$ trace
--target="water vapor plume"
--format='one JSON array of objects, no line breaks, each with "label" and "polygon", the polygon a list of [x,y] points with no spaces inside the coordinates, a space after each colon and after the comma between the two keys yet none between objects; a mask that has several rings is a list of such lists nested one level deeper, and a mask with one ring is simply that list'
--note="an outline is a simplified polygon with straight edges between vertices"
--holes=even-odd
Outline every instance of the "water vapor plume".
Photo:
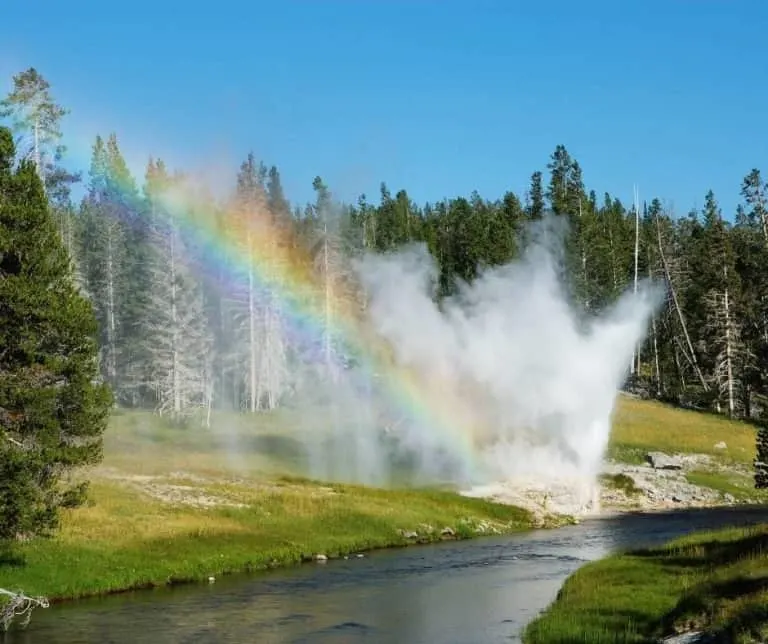
[{"label": "water vapor plume", "polygon": [[364,256],[357,269],[368,294],[368,312],[375,331],[391,345],[396,365],[415,374],[425,407],[442,410],[440,422],[454,427],[427,425],[410,418],[397,429],[401,443],[410,450],[422,454],[441,452],[451,464],[451,477],[460,483],[473,484],[526,479],[552,483],[561,480],[595,481],[607,445],[616,395],[627,373],[634,350],[643,339],[650,317],[664,295],[659,287],[643,281],[637,293],[627,292],[605,311],[590,317],[580,316],[570,302],[562,277],[564,226],[547,217],[530,228],[528,245],[519,261],[485,270],[472,284],[463,284],[456,294],[437,304],[433,294],[439,270],[424,245],[415,245],[395,253]]}]

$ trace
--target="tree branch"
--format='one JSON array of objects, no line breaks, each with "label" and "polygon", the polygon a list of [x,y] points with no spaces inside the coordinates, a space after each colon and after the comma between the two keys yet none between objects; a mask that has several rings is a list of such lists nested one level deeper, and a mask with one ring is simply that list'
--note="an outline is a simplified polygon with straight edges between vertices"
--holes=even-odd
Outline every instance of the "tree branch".
[{"label": "tree branch", "polygon": [[26,628],[31,618],[31,613],[34,608],[38,607],[45,608],[49,608],[49,602],[47,598],[43,597],[30,597],[21,592],[15,593],[6,589],[0,588],[0,594],[8,597],[7,603],[0,606],[0,624],[4,632],[8,630],[15,617],[22,617],[21,626]]}]

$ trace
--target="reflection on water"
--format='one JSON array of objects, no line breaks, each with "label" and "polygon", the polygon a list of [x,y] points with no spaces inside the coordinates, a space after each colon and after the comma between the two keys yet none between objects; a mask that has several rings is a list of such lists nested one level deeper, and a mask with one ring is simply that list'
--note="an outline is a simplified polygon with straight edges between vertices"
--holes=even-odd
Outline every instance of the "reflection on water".
[{"label": "reflection on water", "polygon": [[564,578],[585,562],[616,549],[656,544],[693,530],[768,520],[768,511],[761,509],[708,510],[618,517],[550,531],[538,531],[511,537],[442,544],[376,553],[358,558],[253,575],[223,578],[212,584],[138,592],[56,606],[34,612],[32,622],[26,631],[10,633],[0,640],[9,644],[152,643],[326,643],[391,642],[401,644],[479,644],[516,641],[514,635],[553,599]]}]

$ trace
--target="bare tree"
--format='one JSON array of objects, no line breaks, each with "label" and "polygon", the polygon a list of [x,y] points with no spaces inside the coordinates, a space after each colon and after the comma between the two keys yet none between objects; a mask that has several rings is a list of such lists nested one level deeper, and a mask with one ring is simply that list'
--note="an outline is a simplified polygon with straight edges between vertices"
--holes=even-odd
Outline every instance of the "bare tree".
[{"label": "bare tree", "polygon": [[21,592],[13,592],[0,587],[0,595],[7,598],[6,602],[0,604],[0,625],[3,631],[8,631],[12,623],[17,617],[21,618],[21,626],[26,627],[29,623],[33,609],[37,607],[45,608],[49,608],[49,602],[47,598],[43,597],[30,597]]},{"label": "bare tree", "polygon": [[239,243],[240,262],[236,272],[240,274],[239,287],[226,304],[233,323],[236,342],[232,348],[229,361],[240,374],[245,385],[247,409],[252,413],[264,409],[275,409],[288,386],[288,358],[282,317],[275,291],[277,287],[284,259],[281,254],[284,250],[278,244],[279,235],[274,215],[269,209],[264,182],[268,170],[262,165],[256,165],[253,155],[249,154],[239,171],[236,202],[230,209],[226,223]]},{"label": "bare tree", "polygon": [[150,236],[150,293],[147,338],[151,378],[157,397],[157,411],[162,415],[166,414],[177,420],[211,404],[212,391],[210,382],[213,362],[213,342],[207,322],[201,285],[194,275],[183,237],[175,220],[160,206],[153,202],[152,222]]},{"label": "bare tree", "polygon": [[681,344],[679,345],[702,385],[705,391],[709,391],[709,386],[700,368],[696,359],[696,354],[685,322],[685,318],[677,296],[675,285],[673,281],[669,265],[666,258],[662,237],[660,221],[658,211],[655,214],[655,225],[656,229],[659,254],[665,277],[680,324],[687,348],[687,353]]}]

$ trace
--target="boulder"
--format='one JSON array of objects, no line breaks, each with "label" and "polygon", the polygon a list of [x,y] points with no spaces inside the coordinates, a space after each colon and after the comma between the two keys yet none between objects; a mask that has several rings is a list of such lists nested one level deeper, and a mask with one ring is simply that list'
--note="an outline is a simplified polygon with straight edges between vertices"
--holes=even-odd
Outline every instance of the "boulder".
[{"label": "boulder", "polygon": [[680,458],[676,456],[671,456],[661,452],[650,452],[646,455],[646,459],[654,469],[673,470],[681,470],[683,466]]},{"label": "boulder", "polygon": [[723,441],[719,441],[712,447],[717,450],[722,450],[727,449],[727,443]]}]

